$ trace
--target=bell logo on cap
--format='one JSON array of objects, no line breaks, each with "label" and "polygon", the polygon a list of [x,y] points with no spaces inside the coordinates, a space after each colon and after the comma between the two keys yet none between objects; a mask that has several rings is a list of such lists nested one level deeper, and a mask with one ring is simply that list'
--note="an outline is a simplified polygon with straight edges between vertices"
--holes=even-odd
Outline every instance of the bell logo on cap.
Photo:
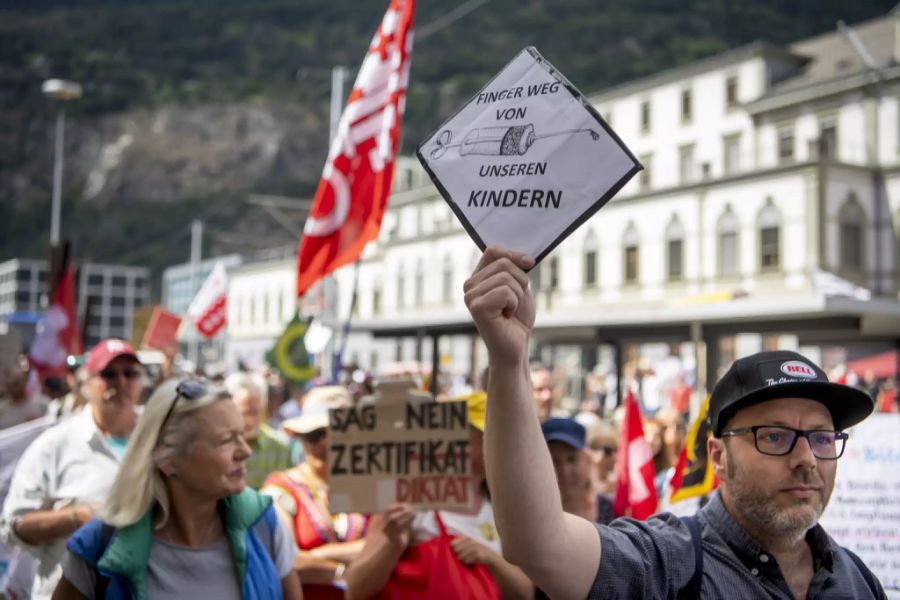
[{"label": "bell logo on cap", "polygon": [[814,379],[818,376],[816,371],[809,365],[800,361],[790,361],[782,363],[780,369],[783,373],[789,376],[810,379]]},{"label": "bell logo on cap", "polygon": [[107,350],[112,353],[126,351],[125,345],[121,341],[113,339],[114,340],[108,340],[106,343]]}]

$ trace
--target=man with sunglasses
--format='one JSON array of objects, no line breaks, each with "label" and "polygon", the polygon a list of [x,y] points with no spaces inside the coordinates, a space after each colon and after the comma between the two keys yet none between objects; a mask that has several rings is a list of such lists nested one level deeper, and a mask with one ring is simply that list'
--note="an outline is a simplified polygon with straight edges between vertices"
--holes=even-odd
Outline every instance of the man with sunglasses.
[{"label": "man with sunglasses", "polygon": [[490,369],[485,450],[488,477],[505,558],[522,568],[535,584],[554,598],[886,598],[880,584],[856,555],[838,545],[818,523],[833,490],[837,463],[848,440],[844,430],[864,420],[874,409],[872,398],[859,390],[829,382],[820,368],[794,352],[765,352],[737,360],[717,384],[710,398],[709,415],[713,433],[706,448],[721,484],[707,505],[689,520],[663,513],[644,522],[621,518],[604,527],[563,511],[550,456],[542,437],[527,375],[528,346],[535,319],[535,308],[526,271],[535,265],[531,257],[503,249],[489,247],[464,287],[467,306],[488,349]]},{"label": "man with sunglasses", "polygon": [[32,591],[32,599],[50,598],[61,574],[60,564],[65,552],[65,542],[76,529],[93,517],[94,510],[104,502],[115,477],[128,440],[138,418],[135,409],[140,393],[140,363],[134,350],[128,343],[118,339],[105,339],[93,348],[85,364],[90,376],[81,388],[88,403],[85,409],[42,434],[28,447],[17,465],[3,509],[3,533],[8,542],[19,544],[36,558],[37,572]]}]

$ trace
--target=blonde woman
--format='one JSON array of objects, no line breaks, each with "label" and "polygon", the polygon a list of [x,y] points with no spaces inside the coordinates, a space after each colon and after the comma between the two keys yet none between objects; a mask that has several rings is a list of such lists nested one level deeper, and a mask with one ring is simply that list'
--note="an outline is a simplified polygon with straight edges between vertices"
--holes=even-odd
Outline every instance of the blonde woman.
[{"label": "blonde woman", "polygon": [[162,385],[149,400],[133,434],[104,510],[104,521],[94,520],[79,529],[67,544],[68,552],[63,564],[63,577],[52,598],[57,599],[132,598],[136,599],[215,598],[219,600],[286,598],[303,598],[293,567],[295,549],[288,532],[280,525],[269,499],[244,486],[245,464],[251,452],[243,436],[244,424],[240,413],[225,390],[200,380],[189,379]]}]

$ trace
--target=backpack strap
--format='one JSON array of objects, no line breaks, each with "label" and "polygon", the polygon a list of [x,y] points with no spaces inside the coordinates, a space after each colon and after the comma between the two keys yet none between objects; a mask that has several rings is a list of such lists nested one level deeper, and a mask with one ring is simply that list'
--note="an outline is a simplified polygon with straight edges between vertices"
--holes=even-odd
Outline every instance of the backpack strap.
[{"label": "backpack strap", "polygon": [[[94,600],[101,600],[105,597],[107,588],[109,583],[109,578],[101,574],[95,567],[94,569],[95,575]],[[101,526],[101,541],[100,552],[98,556],[102,556],[106,549],[115,531],[115,527],[107,523],[103,522]]]},{"label": "backpack strap", "polygon": [[703,567],[703,547],[700,526],[698,519],[695,514],[681,519],[683,523],[687,526],[691,536],[695,559],[695,569],[692,577],[685,588],[682,589],[678,595],[679,598],[688,599],[699,599],[701,595]]},{"label": "backpack strap", "polygon": [[855,564],[858,570],[865,580],[868,587],[872,594],[872,597],[876,599],[881,599],[886,597],[881,589],[881,587],[871,570],[866,566],[858,555],[846,548],[842,548]]}]

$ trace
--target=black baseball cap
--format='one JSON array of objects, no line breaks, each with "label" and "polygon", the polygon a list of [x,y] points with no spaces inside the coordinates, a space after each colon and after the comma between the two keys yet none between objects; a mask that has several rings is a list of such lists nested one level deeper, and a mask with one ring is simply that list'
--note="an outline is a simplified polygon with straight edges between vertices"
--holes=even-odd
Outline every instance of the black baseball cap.
[{"label": "black baseball cap", "polygon": [[830,410],[836,430],[843,430],[862,421],[874,411],[874,402],[868,394],[853,387],[829,382],[824,372],[814,363],[798,353],[790,351],[770,351],[759,353],[736,360],[725,374],[715,385],[709,402],[709,419],[714,435],[718,437],[727,422],[739,409],[772,399],[793,397],[810,399],[824,404]]}]

